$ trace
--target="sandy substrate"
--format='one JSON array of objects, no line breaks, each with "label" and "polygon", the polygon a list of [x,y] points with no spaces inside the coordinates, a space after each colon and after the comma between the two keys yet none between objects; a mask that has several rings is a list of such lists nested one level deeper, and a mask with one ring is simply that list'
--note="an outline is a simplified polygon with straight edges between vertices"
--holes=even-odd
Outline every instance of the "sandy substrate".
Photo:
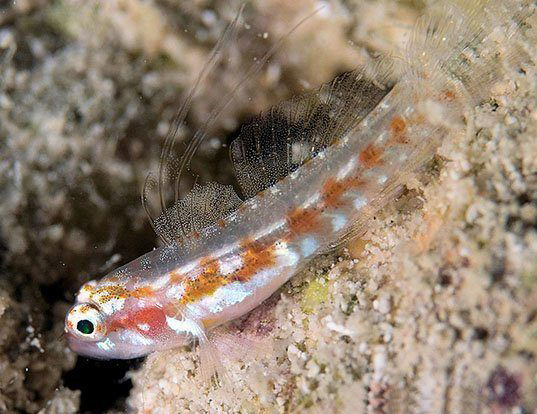
[{"label": "sandy substrate", "polygon": [[[112,0],[106,2],[25,0],[0,8],[0,51],[16,53],[1,69],[0,107],[0,412],[56,413],[137,411],[142,412],[199,412],[484,413],[537,413],[537,71],[529,64],[513,69],[494,91],[494,96],[470,115],[476,129],[444,143],[435,159],[407,183],[408,191],[374,219],[367,234],[336,253],[319,258],[259,308],[235,324],[236,333],[258,340],[270,350],[225,363],[234,390],[210,388],[199,378],[196,352],[182,349],[152,355],[135,370],[136,364],[77,360],[61,339],[64,314],[80,285],[151,249],[157,243],[139,204],[139,191],[148,169],[156,167],[161,140],[185,89],[193,82],[200,66],[238,7],[238,2],[195,2]],[[335,3],[305,24],[277,53],[266,68],[239,95],[216,124],[193,166],[202,177],[232,182],[226,148],[222,148],[246,118],[310,85],[317,85],[366,60],[371,52],[400,50],[402,39],[424,4],[417,1],[350,2]],[[220,97],[234,85],[242,68],[317,4],[312,0],[254,2],[245,12],[251,28],[240,35],[230,59],[218,69],[193,107],[184,134],[197,128]],[[536,31],[528,31],[525,46],[532,60],[537,62]]]}]

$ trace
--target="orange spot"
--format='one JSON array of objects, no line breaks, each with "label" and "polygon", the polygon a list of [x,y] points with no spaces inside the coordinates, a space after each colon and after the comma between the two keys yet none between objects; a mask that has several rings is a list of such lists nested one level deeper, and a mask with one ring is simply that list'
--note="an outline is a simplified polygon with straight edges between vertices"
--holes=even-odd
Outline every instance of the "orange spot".
[{"label": "orange spot", "polygon": [[91,295],[92,299],[93,299],[100,303],[105,303],[111,300],[118,299],[125,299],[131,297],[138,299],[149,297],[153,295],[154,291],[151,287],[145,286],[135,289],[131,291],[127,290],[124,286],[120,285],[108,285],[94,290]]},{"label": "orange spot", "polygon": [[108,282],[112,282],[116,283],[119,282],[119,277],[117,276],[109,276],[104,279],[105,280]]},{"label": "orange spot", "polygon": [[251,279],[255,274],[261,270],[275,265],[274,246],[272,245],[264,247],[254,242],[247,241],[240,244],[245,251],[240,255],[243,263],[241,267],[230,276],[231,281],[236,281],[245,282]]},{"label": "orange spot", "polygon": [[392,120],[390,124],[391,135],[390,144],[405,144],[409,142],[406,136],[406,123],[404,119],[396,115]]},{"label": "orange spot", "polygon": [[440,99],[447,101],[452,101],[456,99],[457,97],[456,93],[454,91],[448,90],[443,90],[440,94]]},{"label": "orange spot", "polygon": [[381,162],[381,157],[384,151],[382,148],[373,146],[374,145],[369,145],[360,153],[359,158],[360,162],[367,168],[370,168],[379,165]]},{"label": "orange spot", "polygon": [[287,223],[291,232],[295,234],[301,234],[313,232],[318,231],[320,227],[319,218],[319,210],[312,208],[295,208],[287,217]]},{"label": "orange spot", "polygon": [[332,178],[330,178],[324,183],[322,191],[323,195],[322,196],[323,203],[325,207],[336,207],[341,206],[342,202],[342,197],[347,189],[359,187],[366,183],[358,177],[354,176],[338,181]]},{"label": "orange spot", "polygon": [[153,289],[147,286],[145,286],[136,289],[130,293],[130,296],[139,299],[146,297],[152,296],[154,293]]},{"label": "orange spot", "polygon": [[221,219],[217,221],[218,226],[221,228],[225,228],[226,226],[226,221],[222,219]]},{"label": "orange spot", "polygon": [[170,280],[170,283],[173,284],[179,283],[184,280],[184,275],[179,272],[171,272],[169,276]]},{"label": "orange spot", "polygon": [[267,247],[251,241],[246,241],[240,244],[244,250],[241,255],[242,263],[241,267],[231,274],[224,276],[220,272],[218,259],[205,258],[200,264],[204,270],[197,277],[183,281],[184,285],[185,291],[181,300],[182,303],[190,303],[212,294],[219,288],[230,283],[237,282],[245,282],[249,280],[258,272],[275,264],[274,249],[273,244]]},{"label": "orange spot", "polygon": [[401,135],[405,132],[406,128],[406,123],[401,117],[397,116],[392,119],[392,120],[390,124],[390,128],[391,128],[393,134],[400,135]]},{"label": "orange spot", "polygon": [[207,274],[213,275],[218,273],[219,271],[219,265],[218,261],[209,257],[200,260],[200,266],[204,269],[202,273]]},{"label": "orange spot", "polygon": [[185,290],[181,300],[184,303],[192,302],[215,292],[220,287],[227,283],[227,280],[219,272],[219,265],[217,260],[211,258],[207,258],[201,261],[200,265],[202,269],[201,273],[197,276],[193,278],[188,278],[183,282]]},{"label": "orange spot", "polygon": [[108,286],[104,286],[98,289],[95,289],[91,295],[91,298],[98,297],[98,302],[105,303],[111,300],[116,299],[126,298],[129,294],[126,288],[120,285],[110,285]]},{"label": "orange spot", "polygon": [[346,188],[342,181],[338,181],[332,178],[330,178],[324,183],[322,191],[323,193],[322,198],[325,206],[336,207],[341,203],[341,197],[344,193]]}]

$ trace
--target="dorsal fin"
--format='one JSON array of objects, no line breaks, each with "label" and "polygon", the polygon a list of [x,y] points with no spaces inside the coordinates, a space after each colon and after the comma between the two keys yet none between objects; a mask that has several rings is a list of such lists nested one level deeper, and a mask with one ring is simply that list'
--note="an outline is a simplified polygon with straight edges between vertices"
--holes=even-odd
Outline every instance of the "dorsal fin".
[{"label": "dorsal fin", "polygon": [[173,206],[169,207],[165,213],[163,213],[154,220],[155,230],[161,239],[170,240],[183,241],[187,238],[216,223],[227,216],[236,209],[242,202],[231,186],[223,185],[215,182],[211,182],[203,185],[195,184],[190,192]]},{"label": "dorsal fin", "polygon": [[230,150],[233,164],[240,187],[245,197],[249,198],[266,188],[271,186],[295,170],[300,166],[352,130],[380,101],[389,92],[390,87],[371,80],[363,70],[356,70],[342,74],[316,90],[283,102],[262,114],[241,129],[239,137],[232,142]]},{"label": "dorsal fin", "polygon": [[[172,213],[179,202],[177,197],[179,179],[183,169],[188,164],[193,153],[193,149],[196,145],[192,139],[181,158],[176,153],[176,143],[178,132],[185,120],[194,98],[204,81],[211,73],[222,58],[223,53],[236,37],[244,7],[243,4],[214,47],[210,54],[208,59],[175,115],[167,133],[161,152],[158,171],[156,177],[150,172],[146,177],[141,196],[141,202],[151,225],[156,233],[165,244],[170,244],[177,240],[184,239],[187,235],[181,231],[181,227],[176,226],[179,215]],[[156,214],[151,211],[151,201],[155,201],[156,198],[160,212]],[[168,199],[172,193],[174,197],[174,205],[167,209]],[[201,134],[198,130],[197,135],[203,135],[206,131],[202,128]],[[170,184],[166,190],[165,184]],[[215,119],[215,116],[206,123]]]},{"label": "dorsal fin", "polygon": [[[216,64],[222,57],[222,53],[237,35],[240,19],[244,6],[244,4],[215,47],[194,85],[174,119],[165,140],[161,154],[158,173],[155,180],[150,173],[146,179],[142,193],[142,203],[152,226],[164,243],[168,244],[186,239],[188,235],[182,225],[174,225],[187,219],[180,213],[173,213],[179,210],[176,206],[184,207],[179,191],[184,172],[189,169],[190,163],[196,151],[207,135],[210,129],[229,103],[233,100],[237,93],[253,75],[259,72],[284,42],[299,26],[318,12],[320,8],[301,19],[260,58],[255,60],[245,71],[239,82],[222,98],[211,112],[204,123],[196,132],[187,145],[181,157],[175,157],[175,150],[177,133],[191,105],[192,100],[204,78],[215,68]],[[221,194],[213,198],[215,211],[208,211],[210,216],[221,216],[218,205],[227,190],[222,193],[222,186],[218,189],[211,183],[208,191]],[[160,213],[157,218],[150,212],[149,203],[151,189],[156,187],[157,191]],[[204,197],[209,197],[195,192],[183,198],[184,200],[197,201]],[[172,195],[176,207],[166,208],[167,199]],[[191,223],[201,227],[201,221],[197,218]],[[172,184],[166,191],[165,186],[168,182]],[[199,192],[199,186],[195,188]]]}]

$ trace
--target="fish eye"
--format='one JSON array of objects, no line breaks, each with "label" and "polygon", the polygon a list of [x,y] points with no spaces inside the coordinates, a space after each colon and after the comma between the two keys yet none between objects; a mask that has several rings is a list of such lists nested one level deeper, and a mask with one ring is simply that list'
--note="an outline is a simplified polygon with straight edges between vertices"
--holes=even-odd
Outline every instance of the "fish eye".
[{"label": "fish eye", "polygon": [[106,332],[104,319],[99,309],[92,304],[85,303],[81,303],[73,306],[69,312],[66,319],[66,324],[65,331],[71,333],[81,339],[91,341],[99,341],[105,336]]},{"label": "fish eye", "polygon": [[92,334],[94,331],[94,326],[92,322],[89,320],[86,319],[78,321],[77,326],[77,330],[81,333],[87,335]]}]

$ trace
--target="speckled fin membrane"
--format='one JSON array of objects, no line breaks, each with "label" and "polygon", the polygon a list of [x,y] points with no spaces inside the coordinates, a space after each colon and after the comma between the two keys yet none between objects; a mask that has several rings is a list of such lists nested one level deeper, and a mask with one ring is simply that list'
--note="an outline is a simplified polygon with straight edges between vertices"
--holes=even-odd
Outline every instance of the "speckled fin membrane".
[{"label": "speckled fin membrane", "polygon": [[192,235],[198,233],[203,229],[216,223],[220,219],[228,215],[232,212],[240,205],[242,201],[237,195],[232,187],[212,182],[204,185],[200,185],[196,184],[188,194],[165,212],[155,219],[155,229],[158,235],[162,238],[172,240],[176,239],[179,234]]},{"label": "speckled fin membrane", "polygon": [[389,92],[390,87],[371,80],[364,71],[356,70],[343,74],[316,90],[283,102],[253,120],[242,128],[239,137],[231,143],[231,157],[238,181],[244,195],[248,198],[255,196],[259,192],[271,186],[295,170],[324,149],[343,137],[360,123],[382,99]]},{"label": "speckled fin membrane", "polygon": [[[194,233],[215,222],[236,208],[238,197],[230,187],[212,183],[206,186],[195,186],[191,194],[181,198],[179,191],[181,178],[188,169],[193,156],[206,137],[208,132],[224,110],[250,78],[261,70],[282,44],[299,26],[319,11],[319,9],[301,19],[284,36],[274,43],[264,55],[245,70],[241,80],[225,95],[211,112],[202,126],[194,134],[180,157],[175,155],[177,134],[191,106],[193,99],[202,83],[226,54],[227,47],[233,44],[236,39],[245,5],[243,3],[237,14],[215,46],[192,88],[173,120],[165,140],[161,154],[158,173],[155,179],[151,174],[147,176],[142,193],[142,203],[152,226],[163,242],[167,244],[184,241]],[[158,199],[160,214],[150,213],[149,202],[151,193],[154,188]],[[203,209],[186,208],[186,213],[179,211],[188,205],[203,206]],[[169,198],[173,196],[174,204],[171,208],[167,208]],[[193,214],[192,218],[187,218],[186,214]],[[200,217],[205,213],[207,217]]]},{"label": "speckled fin membrane", "polygon": [[[458,81],[465,88],[465,96],[469,103],[476,104],[489,96],[491,86],[504,73],[504,66],[520,61],[526,53],[516,43],[515,38],[523,26],[532,23],[527,19],[534,14],[530,1],[523,0],[519,1],[513,0],[496,1],[488,0],[452,0],[446,4],[440,3],[432,7],[426,14],[419,18],[414,28],[407,46],[405,56],[409,78],[420,77],[423,68],[426,68],[433,78],[438,75],[445,76],[445,74]],[[498,65],[498,60],[501,55],[504,65]]]},{"label": "speckled fin membrane", "polygon": [[[176,156],[176,142],[179,129],[184,122],[195,96],[199,90],[200,86],[222,58],[227,47],[235,41],[244,7],[244,3],[233,20],[226,29],[212,51],[208,59],[191,89],[173,119],[165,139],[161,153],[158,172],[155,177],[152,173],[147,175],[143,188],[141,197],[143,206],[147,216],[153,228],[165,245],[184,240],[189,234],[188,230],[200,227],[205,219],[199,214],[188,220],[185,215],[193,210],[187,206],[204,206],[203,212],[207,210],[209,206],[208,202],[218,199],[217,195],[224,186],[210,185],[205,187],[197,186],[193,188],[192,193],[181,200],[179,196],[180,179],[183,173],[189,166],[191,160],[197,149],[206,136],[211,124],[216,120],[231,98],[224,98],[222,103],[211,114],[202,127],[198,129],[188,144],[181,157]],[[157,196],[160,213],[152,213],[149,206],[152,194]],[[208,216],[213,218],[222,213],[219,206],[210,212]],[[167,208],[169,197],[173,196],[174,203],[171,208]],[[232,198],[227,189],[222,192],[222,199],[226,200],[226,194]],[[181,211],[182,207],[187,207],[185,211]]]}]

